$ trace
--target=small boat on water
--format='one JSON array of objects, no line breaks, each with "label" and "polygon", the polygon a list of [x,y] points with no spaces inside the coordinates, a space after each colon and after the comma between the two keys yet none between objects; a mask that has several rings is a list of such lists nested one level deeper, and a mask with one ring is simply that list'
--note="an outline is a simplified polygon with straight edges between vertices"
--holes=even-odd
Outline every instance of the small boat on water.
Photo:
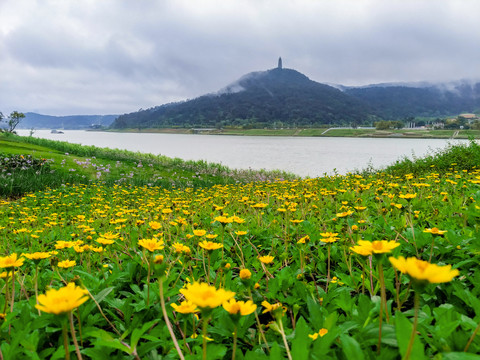
[{"label": "small boat on water", "polygon": [[59,131],[55,129],[52,129],[51,132],[53,134],[65,134],[61,131]]}]

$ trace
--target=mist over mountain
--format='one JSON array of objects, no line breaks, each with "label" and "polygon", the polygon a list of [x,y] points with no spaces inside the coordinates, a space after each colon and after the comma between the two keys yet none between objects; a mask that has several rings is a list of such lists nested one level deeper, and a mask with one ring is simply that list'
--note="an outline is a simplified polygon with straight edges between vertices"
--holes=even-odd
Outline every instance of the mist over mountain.
[{"label": "mist over mountain", "polygon": [[435,84],[425,82],[417,83],[410,83],[378,84],[359,87],[345,87],[342,89],[345,93],[354,97],[368,104],[374,111],[374,115],[387,120],[396,120],[411,117],[438,117],[455,115],[465,112],[471,112],[480,110],[480,82],[465,80],[460,81]]},{"label": "mist over mountain", "polygon": [[193,127],[217,127],[228,126],[261,127],[319,126],[328,125],[371,125],[374,120],[398,120],[414,117],[440,117],[456,115],[463,112],[472,112],[480,109],[480,82],[464,80],[450,83],[432,84],[427,82],[407,83],[389,83],[352,87],[340,85],[329,85],[316,82],[296,70],[283,68],[279,60],[279,66],[273,69],[249,73],[215,93],[207,94],[191,100],[167,104],[149,109],[119,116],[110,127],[117,128]]},{"label": "mist over mountain", "polygon": [[328,124],[360,124],[368,120],[373,110],[366,102],[349,95],[333,87],[313,81],[299,72],[291,69],[276,68],[270,70],[250,73],[217,92],[179,103],[169,104],[121,116],[111,125],[115,128],[156,127],[178,126],[182,127],[201,126],[211,127],[229,125],[241,126],[270,125],[280,126],[284,125],[309,126]]}]

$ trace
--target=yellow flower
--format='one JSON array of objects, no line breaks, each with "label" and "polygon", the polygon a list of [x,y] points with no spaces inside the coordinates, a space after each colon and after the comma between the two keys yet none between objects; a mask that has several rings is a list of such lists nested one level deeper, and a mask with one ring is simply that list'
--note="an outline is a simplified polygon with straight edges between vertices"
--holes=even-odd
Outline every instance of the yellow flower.
[{"label": "yellow flower", "polygon": [[435,227],[433,228],[428,228],[423,231],[423,232],[427,233],[431,233],[433,235],[442,235],[446,233],[448,231],[446,230],[439,230],[439,229]]},{"label": "yellow flower", "polygon": [[74,260],[65,260],[58,263],[58,267],[63,268],[67,268],[72,267],[76,265],[76,261]]},{"label": "yellow flower", "polygon": [[173,243],[172,245],[176,253],[190,253],[191,251],[189,247],[183,244],[179,243]]},{"label": "yellow flower", "polygon": [[277,309],[282,307],[282,304],[278,302],[274,304],[271,304],[266,301],[264,301],[260,304],[265,308],[262,312],[262,314],[273,311]]},{"label": "yellow flower", "polygon": [[193,230],[194,235],[200,237],[205,235],[206,234],[206,230]]},{"label": "yellow flower", "polygon": [[206,283],[201,283],[195,282],[192,284],[187,284],[186,288],[180,290],[180,293],[184,295],[187,301],[189,301],[201,308],[213,308],[217,307],[221,305],[235,296],[234,292],[221,289],[217,289],[213,286],[211,286]]},{"label": "yellow flower", "polygon": [[451,265],[440,266],[412,257],[406,259],[402,257],[397,258],[389,257],[389,260],[396,269],[403,273],[407,273],[411,277],[417,280],[426,280],[431,283],[442,283],[451,281],[455,276],[459,275],[459,271],[456,269],[451,269]]},{"label": "yellow flower", "polygon": [[103,234],[100,234],[100,237],[107,239],[114,240],[114,239],[118,239],[120,236],[121,235],[117,233],[115,234],[111,232],[107,232]]},{"label": "yellow flower", "polygon": [[319,240],[326,243],[332,243],[337,241],[339,239],[336,237],[329,237],[327,238],[323,238]]},{"label": "yellow flower", "polygon": [[158,265],[163,263],[164,257],[163,255],[156,255],[154,258],[154,263]]},{"label": "yellow flower", "polygon": [[359,240],[357,245],[349,249],[360,255],[364,256],[368,256],[374,254],[380,254],[390,252],[401,244],[393,240],[389,241],[385,240],[375,241],[370,242],[370,241]]},{"label": "yellow flower", "polygon": [[244,235],[248,234],[247,233],[247,231],[236,231],[235,234],[239,236]]},{"label": "yellow flower", "polygon": [[316,333],[307,335],[313,340],[316,340],[319,336],[322,337],[328,333],[328,330],[324,328],[322,328]]},{"label": "yellow flower", "polygon": [[408,194],[403,194],[399,195],[400,198],[405,199],[409,201],[415,198],[416,198],[417,194],[418,193],[412,193],[414,194],[406,193]]},{"label": "yellow flower", "polygon": [[247,280],[251,278],[251,274],[252,275],[250,270],[246,269],[242,269],[242,271],[241,269],[239,275],[242,280]]},{"label": "yellow flower", "polygon": [[114,243],[114,240],[102,237],[100,237],[95,241],[103,245],[109,245]]},{"label": "yellow flower", "polygon": [[292,219],[294,220],[290,220],[290,222],[292,222],[294,224],[298,224],[303,222],[305,220]]},{"label": "yellow flower", "polygon": [[189,301],[182,301],[180,305],[173,303],[171,305],[177,313],[178,312],[184,314],[193,313],[199,311],[196,305],[193,303]]},{"label": "yellow flower", "polygon": [[262,256],[258,258],[261,262],[265,264],[269,264],[269,263],[273,262],[274,258],[273,256],[267,255],[266,256]]},{"label": "yellow flower", "polygon": [[214,220],[219,222],[223,224],[231,223],[233,222],[233,218],[229,217],[221,216],[216,216]]},{"label": "yellow flower", "polygon": [[337,212],[336,217],[346,217],[354,213],[354,212],[350,210],[345,212],[339,213],[338,214]]},{"label": "yellow flower", "polygon": [[0,268],[8,268],[19,267],[23,265],[24,259],[25,258],[17,258],[17,255],[18,254],[14,253],[10,255],[5,257],[0,257]]},{"label": "yellow flower", "polygon": [[336,237],[340,234],[336,233],[328,232],[323,232],[325,233],[320,233],[321,236],[327,238],[332,237]]},{"label": "yellow flower", "polygon": [[38,260],[45,259],[51,257],[51,254],[48,252],[34,252],[36,253],[28,254],[27,253],[21,254],[30,260]]},{"label": "yellow flower", "polygon": [[53,289],[47,290],[46,294],[42,294],[38,296],[38,300],[39,304],[36,304],[35,307],[43,312],[55,314],[60,314],[68,312],[76,308],[85,302],[88,298],[88,291],[77,286],[73,283],[69,283],[68,285],[57,290]]},{"label": "yellow flower", "polygon": [[199,243],[199,246],[206,250],[215,250],[223,247],[223,245],[218,243],[210,242],[212,241],[206,241],[206,240],[204,241]]},{"label": "yellow flower", "polygon": [[214,239],[219,236],[216,234],[208,234],[207,233],[206,238],[212,240],[210,239]]},{"label": "yellow flower", "polygon": [[268,204],[264,203],[257,203],[257,204],[250,206],[253,208],[264,208],[268,206]]},{"label": "yellow flower", "polygon": [[155,221],[153,221],[149,222],[150,229],[151,227],[153,230],[157,230],[161,228],[162,227],[160,223]]},{"label": "yellow flower", "polygon": [[138,245],[139,245],[148,250],[151,252],[155,251],[156,250],[161,250],[165,247],[163,246],[164,242],[162,240],[152,239],[143,239],[138,241]]},{"label": "yellow flower", "polygon": [[239,313],[243,316],[248,315],[252,313],[256,310],[257,306],[250,299],[246,302],[242,301],[237,301],[234,299],[232,299],[222,304],[223,308],[231,314],[234,315]]},{"label": "yellow flower", "polygon": [[310,240],[310,239],[309,235],[307,235],[301,238],[297,241],[297,244],[305,244],[306,241]]}]

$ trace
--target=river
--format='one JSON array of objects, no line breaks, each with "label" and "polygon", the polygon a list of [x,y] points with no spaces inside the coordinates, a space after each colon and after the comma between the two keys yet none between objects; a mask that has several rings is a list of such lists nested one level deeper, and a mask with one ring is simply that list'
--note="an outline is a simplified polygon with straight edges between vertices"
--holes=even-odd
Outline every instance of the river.
[{"label": "river", "polygon": [[[313,177],[336,173],[341,174],[371,166],[378,168],[386,166],[405,156],[411,158],[413,156],[420,157],[446,147],[449,142],[457,143],[463,140],[382,138],[296,137],[251,136],[200,135],[144,133],[123,133],[65,130],[63,134],[53,134],[48,130],[36,130],[32,136],[100,147],[116,148],[181,158],[187,160],[203,160],[220,163],[231,168],[248,169],[279,169],[300,175]],[[29,136],[29,130],[18,130],[18,135]]]}]

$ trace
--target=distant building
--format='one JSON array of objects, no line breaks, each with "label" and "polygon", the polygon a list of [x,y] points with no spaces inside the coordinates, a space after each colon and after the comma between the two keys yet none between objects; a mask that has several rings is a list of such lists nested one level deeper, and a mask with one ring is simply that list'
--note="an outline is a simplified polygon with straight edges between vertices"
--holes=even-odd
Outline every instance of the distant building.
[{"label": "distant building", "polygon": [[278,62],[278,69],[282,69],[282,59],[283,58],[279,57]]}]

